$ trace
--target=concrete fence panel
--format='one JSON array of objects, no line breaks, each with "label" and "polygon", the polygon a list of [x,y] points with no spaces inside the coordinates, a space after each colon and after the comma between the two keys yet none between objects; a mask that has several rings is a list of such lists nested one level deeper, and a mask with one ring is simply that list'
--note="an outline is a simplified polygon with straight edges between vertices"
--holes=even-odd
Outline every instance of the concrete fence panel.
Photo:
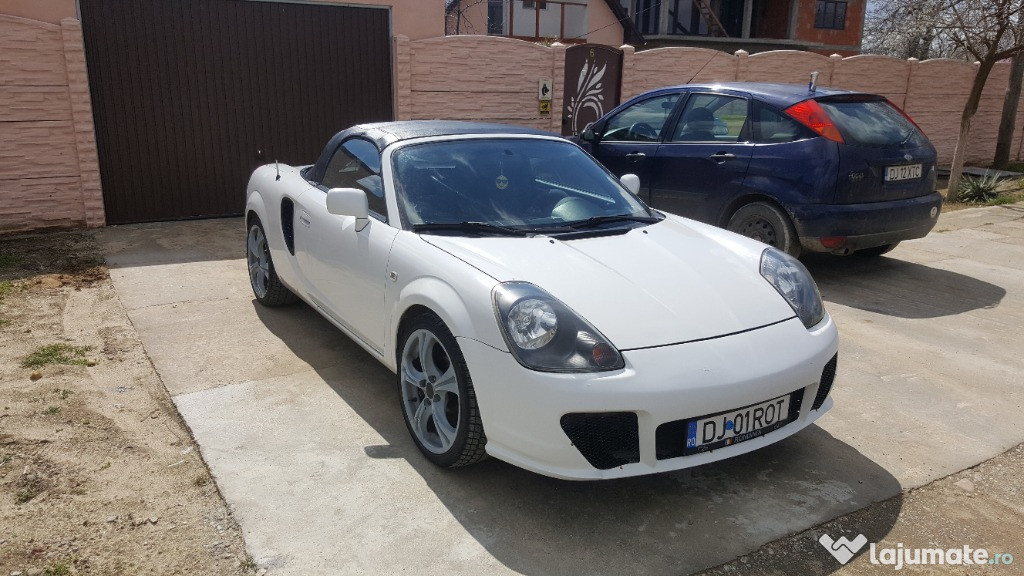
[{"label": "concrete fence panel", "polygon": [[737,72],[737,60],[735,56],[716,50],[685,47],[655,49],[633,54],[632,82],[628,85],[623,85],[623,101],[649,90],[664,86],[701,82],[718,82],[735,81]]},{"label": "concrete fence panel", "polygon": [[909,78],[909,63],[905,60],[886,56],[870,55],[860,55],[841,59],[833,59],[832,87],[844,89],[878,93],[884,95],[900,107],[905,107]]},{"label": "concrete fence panel", "polygon": [[[449,36],[409,42],[411,70],[409,74],[410,109],[407,117],[411,119],[460,119],[510,123],[549,130],[556,130],[552,114],[539,113],[537,93],[540,78],[556,78],[554,48],[514,39],[488,36]],[[562,88],[556,84],[556,91]]]},{"label": "concrete fence panel", "polygon": [[[813,53],[789,50],[780,50],[747,55],[740,53],[739,57],[741,61],[739,74],[736,80],[751,82],[781,82],[803,84],[809,83],[812,72],[818,71],[817,85],[822,86],[832,86],[832,60],[828,57]],[[745,58],[747,63],[741,63]]]},{"label": "concrete fence panel", "polygon": [[[967,156],[968,162],[979,164],[987,164],[991,162],[994,156],[998,138],[998,133],[1002,117],[1002,109],[1009,83],[1010,62],[998,62],[992,69],[987,80],[977,112],[972,121]],[[1019,133],[1021,128],[1020,121],[1020,106],[1018,106],[1018,118],[1015,124],[1015,131]],[[955,118],[956,127],[959,127],[960,115]]]},{"label": "concrete fence panel", "polygon": [[[959,131],[959,121],[973,81],[976,66],[962,61],[939,59],[918,62],[911,60],[905,110],[921,127],[935,146],[941,163],[951,163]],[[978,161],[973,153],[968,155],[968,162]]]}]

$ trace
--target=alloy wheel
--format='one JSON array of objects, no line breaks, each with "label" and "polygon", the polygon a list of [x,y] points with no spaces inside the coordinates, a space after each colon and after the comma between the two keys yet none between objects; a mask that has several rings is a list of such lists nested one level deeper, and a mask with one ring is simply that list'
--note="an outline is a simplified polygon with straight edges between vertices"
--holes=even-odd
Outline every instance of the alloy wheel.
[{"label": "alloy wheel", "polygon": [[461,422],[460,413],[459,388],[455,368],[447,351],[438,338],[429,330],[421,328],[413,332],[406,340],[401,358],[400,375],[402,401],[411,429],[423,447],[436,454],[443,454],[452,448],[458,434]]}]

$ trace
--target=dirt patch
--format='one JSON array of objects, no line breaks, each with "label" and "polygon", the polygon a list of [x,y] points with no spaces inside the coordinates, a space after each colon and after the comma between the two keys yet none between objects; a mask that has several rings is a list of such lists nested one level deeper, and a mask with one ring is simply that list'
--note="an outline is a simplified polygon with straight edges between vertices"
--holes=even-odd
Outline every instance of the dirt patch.
[{"label": "dirt patch", "polygon": [[257,569],[246,552],[241,533],[225,504],[196,446],[153,368],[114,291],[95,242],[88,231],[0,237],[0,409],[0,536],[0,574],[134,575],[139,574],[254,574]]}]

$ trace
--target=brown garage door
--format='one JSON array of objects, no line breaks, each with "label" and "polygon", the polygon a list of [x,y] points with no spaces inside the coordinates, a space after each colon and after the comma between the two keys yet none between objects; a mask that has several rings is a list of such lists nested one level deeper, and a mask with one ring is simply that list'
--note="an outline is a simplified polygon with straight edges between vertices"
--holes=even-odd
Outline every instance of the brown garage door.
[{"label": "brown garage door", "polygon": [[313,163],[329,136],[354,123],[393,119],[390,46],[390,11],[385,8],[232,0],[79,0],[85,43],[107,222],[124,223],[241,214],[247,178],[256,165],[276,160],[290,164]]}]

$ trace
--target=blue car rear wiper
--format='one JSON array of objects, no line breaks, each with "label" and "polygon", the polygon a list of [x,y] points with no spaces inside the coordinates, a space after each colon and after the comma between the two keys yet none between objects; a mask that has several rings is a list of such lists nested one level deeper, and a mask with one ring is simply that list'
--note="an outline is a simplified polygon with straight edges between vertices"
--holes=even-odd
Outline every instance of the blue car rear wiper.
[{"label": "blue car rear wiper", "polygon": [[593,217],[580,221],[566,224],[573,229],[581,229],[594,227],[602,224],[618,222],[628,222],[655,223],[661,220],[653,216],[641,216],[630,214],[622,214],[618,215],[610,215]]},{"label": "blue car rear wiper", "polygon": [[533,231],[482,222],[452,222],[450,223],[429,223],[412,225],[411,230],[416,233],[427,232],[468,232],[480,234],[500,235],[509,236],[527,236]]}]

